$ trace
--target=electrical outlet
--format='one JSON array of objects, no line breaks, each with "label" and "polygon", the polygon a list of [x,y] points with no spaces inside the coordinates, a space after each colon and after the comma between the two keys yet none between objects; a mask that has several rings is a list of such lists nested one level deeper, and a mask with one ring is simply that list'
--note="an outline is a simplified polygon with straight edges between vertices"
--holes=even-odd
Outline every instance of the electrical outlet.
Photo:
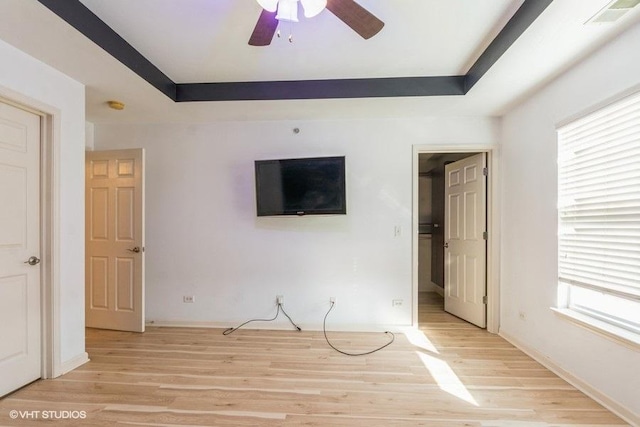
[{"label": "electrical outlet", "polygon": [[195,301],[195,296],[183,296],[183,303],[194,303]]},{"label": "electrical outlet", "polygon": [[394,237],[400,237],[402,234],[402,227],[398,225],[397,224],[394,228]]},{"label": "electrical outlet", "polygon": [[332,296],[332,297],[329,298],[330,302],[331,303],[335,303],[336,299],[336,298]]},{"label": "electrical outlet", "polygon": [[282,305],[284,303],[284,299],[283,295],[277,295],[276,298],[276,303],[280,305]]},{"label": "electrical outlet", "polygon": [[401,299],[396,299],[392,300],[392,306],[395,307],[401,307],[403,304],[403,300]]},{"label": "electrical outlet", "polygon": [[523,321],[526,321],[526,313],[523,311],[519,311],[519,319]]}]

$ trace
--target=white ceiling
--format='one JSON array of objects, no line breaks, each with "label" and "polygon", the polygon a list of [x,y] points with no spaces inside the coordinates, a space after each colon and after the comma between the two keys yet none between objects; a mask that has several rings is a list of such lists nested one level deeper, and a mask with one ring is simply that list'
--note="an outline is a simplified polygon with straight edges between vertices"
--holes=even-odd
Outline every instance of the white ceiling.
[{"label": "white ceiling", "polygon": [[[314,19],[303,19],[292,27],[294,44],[278,38],[269,47],[251,47],[247,43],[261,9],[254,0],[81,0],[88,7],[173,80],[179,83],[347,78],[360,77],[392,77],[464,74],[521,4],[523,0],[357,0],[386,23],[384,29],[370,40],[363,40],[327,10]],[[35,0],[1,0],[0,5],[0,38],[81,82],[87,86],[87,119],[96,122],[194,122],[224,120],[286,120],[431,116],[444,115],[501,115],[516,103],[600,46],[640,20],[639,9],[613,24],[583,24],[607,4],[610,0],[555,0],[466,96],[280,101],[246,101],[175,103],[169,99]],[[108,99],[119,99],[128,106],[123,112],[116,112],[105,107]]]}]

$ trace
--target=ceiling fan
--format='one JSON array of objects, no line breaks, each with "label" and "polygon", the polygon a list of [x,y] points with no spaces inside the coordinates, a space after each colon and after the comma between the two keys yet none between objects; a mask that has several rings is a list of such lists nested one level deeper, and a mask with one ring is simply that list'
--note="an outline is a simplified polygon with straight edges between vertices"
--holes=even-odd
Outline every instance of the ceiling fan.
[{"label": "ceiling fan", "polygon": [[377,34],[385,26],[383,22],[353,0],[257,0],[263,9],[249,41],[249,45],[256,46],[266,46],[270,44],[280,21],[286,21],[297,22],[298,1],[302,4],[305,16],[309,18],[315,16],[326,8],[362,37],[367,40]]}]

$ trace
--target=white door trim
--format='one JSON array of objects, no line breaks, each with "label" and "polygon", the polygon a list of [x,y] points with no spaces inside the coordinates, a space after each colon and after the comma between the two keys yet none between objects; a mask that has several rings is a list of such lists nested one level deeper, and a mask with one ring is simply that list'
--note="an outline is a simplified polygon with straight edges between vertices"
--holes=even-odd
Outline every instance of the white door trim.
[{"label": "white door trim", "polygon": [[52,378],[60,375],[65,372],[61,364],[60,324],[59,235],[60,222],[59,217],[59,181],[58,177],[60,153],[60,133],[61,115],[59,110],[46,104],[23,95],[10,89],[0,86],[0,100],[5,103],[29,111],[41,117],[41,136],[40,144],[41,156],[40,173],[41,189],[40,193],[41,201],[40,215],[41,227],[41,333],[42,346],[41,369],[41,378]]},{"label": "white door trim", "polygon": [[412,180],[412,324],[418,327],[418,227],[419,219],[418,204],[419,198],[418,189],[419,153],[468,153],[487,152],[489,173],[487,184],[487,229],[488,233],[487,254],[487,331],[495,334],[499,333],[500,319],[500,245],[499,226],[500,222],[499,209],[500,204],[499,183],[500,159],[498,146],[494,144],[444,145],[414,145],[412,156],[413,165]]},{"label": "white door trim", "polygon": [[58,263],[58,240],[59,220],[57,207],[59,203],[59,189],[57,175],[59,154],[57,136],[54,124],[56,121],[59,129],[59,119],[49,114],[41,114],[41,207],[41,240],[43,258],[41,298],[42,304],[42,346],[43,350],[42,361],[42,378],[53,378],[59,375],[60,357],[60,309]]}]

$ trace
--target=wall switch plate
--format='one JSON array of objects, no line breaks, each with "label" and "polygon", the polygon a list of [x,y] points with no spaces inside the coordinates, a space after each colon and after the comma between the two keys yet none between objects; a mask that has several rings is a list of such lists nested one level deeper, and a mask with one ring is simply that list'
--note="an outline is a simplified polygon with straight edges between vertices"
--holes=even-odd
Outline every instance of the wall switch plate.
[{"label": "wall switch plate", "polygon": [[195,296],[183,296],[183,303],[194,303],[195,301]]}]

